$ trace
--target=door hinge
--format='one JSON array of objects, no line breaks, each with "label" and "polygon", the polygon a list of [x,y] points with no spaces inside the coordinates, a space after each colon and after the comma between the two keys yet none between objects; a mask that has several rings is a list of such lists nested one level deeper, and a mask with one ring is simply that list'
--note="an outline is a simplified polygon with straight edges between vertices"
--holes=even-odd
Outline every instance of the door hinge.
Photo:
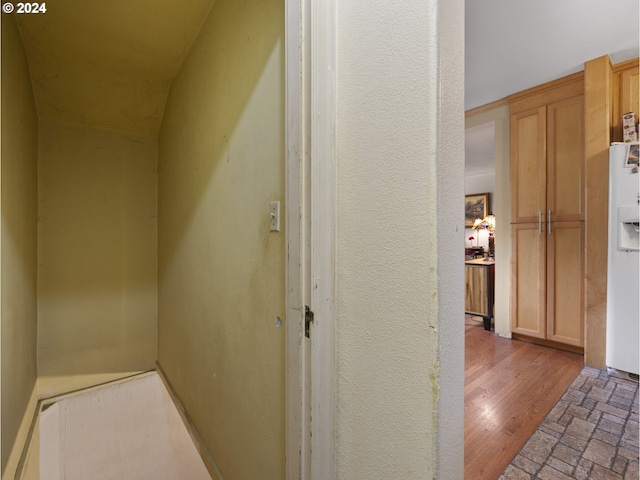
[{"label": "door hinge", "polygon": [[305,336],[306,338],[310,338],[310,323],[314,321],[314,313],[310,308],[309,306],[305,306]]}]

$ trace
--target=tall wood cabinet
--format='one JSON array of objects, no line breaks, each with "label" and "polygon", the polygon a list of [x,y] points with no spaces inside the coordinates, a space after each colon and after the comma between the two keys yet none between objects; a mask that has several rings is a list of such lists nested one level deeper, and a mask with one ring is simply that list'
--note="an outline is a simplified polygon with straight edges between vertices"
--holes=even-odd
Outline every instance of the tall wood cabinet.
[{"label": "tall wood cabinet", "polygon": [[511,313],[511,329],[514,334],[580,348],[584,346],[585,236],[585,201],[584,122],[584,84],[582,74],[576,74],[556,82],[523,92],[509,98],[510,112],[512,276]]}]

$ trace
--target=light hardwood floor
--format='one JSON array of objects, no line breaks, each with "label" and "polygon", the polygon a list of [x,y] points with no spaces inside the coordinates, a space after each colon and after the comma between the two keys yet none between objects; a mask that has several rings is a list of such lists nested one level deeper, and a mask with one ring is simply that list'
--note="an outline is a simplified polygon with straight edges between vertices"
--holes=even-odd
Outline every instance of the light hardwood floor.
[{"label": "light hardwood floor", "polygon": [[584,367],[583,355],[540,346],[517,340],[505,339],[483,329],[482,323],[466,315],[465,330],[465,480],[496,480]]}]

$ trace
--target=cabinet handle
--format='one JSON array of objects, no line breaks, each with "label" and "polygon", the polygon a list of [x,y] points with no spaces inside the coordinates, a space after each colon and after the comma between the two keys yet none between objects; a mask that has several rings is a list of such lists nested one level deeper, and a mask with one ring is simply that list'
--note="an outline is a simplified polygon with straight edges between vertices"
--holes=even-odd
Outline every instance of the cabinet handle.
[{"label": "cabinet handle", "polygon": [[548,210],[547,215],[548,232],[548,236],[552,234],[552,215],[551,210]]},{"label": "cabinet handle", "polygon": [[539,227],[538,230],[540,236],[542,233],[542,213],[540,210],[538,213],[538,225]]}]

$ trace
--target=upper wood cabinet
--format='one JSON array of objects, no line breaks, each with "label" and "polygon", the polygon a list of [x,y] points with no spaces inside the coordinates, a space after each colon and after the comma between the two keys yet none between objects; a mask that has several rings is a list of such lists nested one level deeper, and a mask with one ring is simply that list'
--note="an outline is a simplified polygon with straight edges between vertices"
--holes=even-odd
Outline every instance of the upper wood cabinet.
[{"label": "upper wood cabinet", "polygon": [[613,96],[612,109],[612,123],[611,142],[619,142],[623,141],[622,128],[622,115],[628,112],[636,112],[636,121],[640,115],[640,72],[639,59],[637,58],[617,64],[613,66],[613,85],[612,92]]},{"label": "upper wood cabinet", "polygon": [[512,223],[546,221],[550,211],[553,221],[584,220],[584,102],[582,77],[571,75],[571,81],[545,89],[536,89],[527,95],[510,98],[510,151],[511,163]]},{"label": "upper wood cabinet", "polygon": [[547,211],[551,212],[555,221],[565,221],[584,220],[584,95],[580,95],[547,105]]},{"label": "upper wood cabinet", "polygon": [[585,197],[584,120],[584,83],[581,75],[575,75],[510,98],[510,142],[512,217],[512,266],[511,329],[513,333],[579,348],[584,346],[584,322],[585,258],[584,241]]}]

